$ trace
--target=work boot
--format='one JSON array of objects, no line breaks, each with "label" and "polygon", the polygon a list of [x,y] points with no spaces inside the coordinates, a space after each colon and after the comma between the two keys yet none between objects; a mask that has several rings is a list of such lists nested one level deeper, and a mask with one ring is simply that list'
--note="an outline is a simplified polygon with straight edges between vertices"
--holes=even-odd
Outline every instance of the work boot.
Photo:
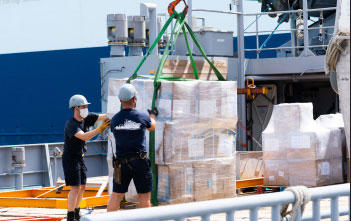
[{"label": "work boot", "polygon": [[70,211],[68,212],[67,213],[67,221],[77,221],[75,218],[75,212],[74,211]]},{"label": "work boot", "polygon": [[75,208],[74,213],[74,218],[75,220],[80,221],[80,208]]}]

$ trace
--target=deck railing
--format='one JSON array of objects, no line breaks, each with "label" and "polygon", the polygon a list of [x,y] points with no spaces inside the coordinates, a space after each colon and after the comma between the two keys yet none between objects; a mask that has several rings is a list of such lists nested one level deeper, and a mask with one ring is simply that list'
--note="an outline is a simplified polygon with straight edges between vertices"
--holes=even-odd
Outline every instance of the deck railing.
[{"label": "deck railing", "polygon": [[[280,211],[281,205],[294,203],[296,199],[294,194],[288,190],[283,192],[264,194],[251,196],[217,200],[191,203],[142,209],[131,210],[97,214],[89,215],[82,217],[81,221],[153,221],[170,220],[183,221],[190,217],[196,217],[200,216],[202,221],[209,221],[212,214],[226,213],[226,221],[234,221],[236,211],[250,210],[250,220],[255,221],[259,219],[259,208],[272,207],[271,220],[276,221],[281,221]],[[339,209],[339,197],[348,196],[348,202],[350,202],[350,184],[343,184],[323,187],[311,188],[307,190],[311,195],[311,200],[313,203],[313,214],[307,214],[301,218],[301,211],[297,217],[297,220],[318,220],[330,217],[332,221],[337,220],[339,216],[343,216],[348,215],[350,218],[350,204],[345,208]],[[331,199],[331,211],[321,211],[320,202],[323,199]]]}]

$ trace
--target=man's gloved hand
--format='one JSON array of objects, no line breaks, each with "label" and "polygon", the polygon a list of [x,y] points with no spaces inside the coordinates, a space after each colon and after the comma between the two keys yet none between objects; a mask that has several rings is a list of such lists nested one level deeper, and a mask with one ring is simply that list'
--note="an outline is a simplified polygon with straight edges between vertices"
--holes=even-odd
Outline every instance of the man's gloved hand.
[{"label": "man's gloved hand", "polygon": [[102,133],[105,129],[110,127],[110,120],[109,119],[105,119],[99,127],[97,127],[97,130],[100,132],[98,133]]},{"label": "man's gloved hand", "polygon": [[152,114],[155,115],[157,118],[158,114],[158,110],[156,107],[151,110],[148,109],[149,116],[150,115]]}]

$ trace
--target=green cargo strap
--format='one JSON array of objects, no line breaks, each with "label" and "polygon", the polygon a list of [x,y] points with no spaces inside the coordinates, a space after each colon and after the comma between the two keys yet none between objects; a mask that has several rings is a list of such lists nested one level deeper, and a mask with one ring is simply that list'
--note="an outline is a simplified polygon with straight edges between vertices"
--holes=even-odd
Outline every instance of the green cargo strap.
[{"label": "green cargo strap", "polygon": [[158,43],[162,37],[163,35],[167,30],[169,26],[174,18],[176,14],[174,13],[167,21],[160,32],[156,39],[153,43],[140,63],[137,67],[132,76],[128,79],[127,83],[130,83],[130,81],[135,79],[137,78],[137,74],[140,69],[146,60]]},{"label": "green cargo strap", "polygon": [[[160,80],[173,81],[194,81],[194,79],[182,78],[183,77],[167,76],[160,76],[159,78]],[[152,79],[156,78],[154,77],[156,76],[146,75],[138,75],[139,78]]]},{"label": "green cargo strap", "polygon": [[200,51],[202,55],[214,71],[219,81],[224,81],[226,80],[218,70],[212,63],[208,58],[205,53],[204,50],[198,41],[198,40],[194,33],[191,29],[187,23],[185,23],[186,28],[188,29],[189,33],[193,40],[196,45]]},{"label": "green cargo strap", "polygon": [[[155,157],[155,131],[151,131],[153,132],[150,132],[149,145],[149,155],[151,163],[151,168],[153,175],[153,189],[151,193],[151,202],[153,206],[157,206],[158,204],[157,195],[158,185],[156,177],[157,171],[156,172]],[[162,83],[158,81],[160,77],[166,61],[169,55],[169,51],[170,41],[169,41],[166,46],[162,57],[155,76],[154,79],[154,88],[152,104],[152,108],[155,108],[156,106],[157,93]],[[185,18],[182,13],[180,13],[177,19],[176,23],[172,32],[171,37],[173,37],[175,33],[176,27],[180,23],[180,27],[175,38],[174,39],[173,43],[177,40],[180,31],[184,25],[185,19]],[[172,47],[173,49],[173,44]]]},{"label": "green cargo strap", "polygon": [[191,49],[189,45],[188,39],[185,28],[183,25],[182,29],[185,39],[186,44],[190,58],[192,66],[194,73],[196,81],[197,79],[198,81],[199,77],[195,61],[193,57]]}]

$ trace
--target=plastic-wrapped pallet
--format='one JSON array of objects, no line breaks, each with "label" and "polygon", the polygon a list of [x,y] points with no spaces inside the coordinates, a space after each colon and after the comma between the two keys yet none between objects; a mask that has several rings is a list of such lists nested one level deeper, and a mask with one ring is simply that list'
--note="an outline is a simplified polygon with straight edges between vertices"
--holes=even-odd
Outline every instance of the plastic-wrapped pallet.
[{"label": "plastic-wrapped pallet", "polygon": [[180,163],[165,165],[158,165],[158,202],[170,204],[209,200],[234,197],[236,196],[236,177],[234,163],[235,165],[235,157],[227,158],[208,160],[197,161],[185,163]]},{"label": "plastic-wrapped pallet", "polygon": [[[203,160],[211,159],[216,160],[235,156],[236,138],[237,106],[237,82],[199,81],[175,82],[163,81],[157,95],[156,106],[159,110],[159,115],[157,118],[157,126],[155,138],[156,163],[159,167],[159,172],[166,171],[171,174],[175,171],[181,176],[186,176],[179,172],[179,168],[190,163],[193,169],[197,168],[199,170],[201,166],[194,167],[192,164],[201,165]],[[130,83],[137,88],[137,104],[136,109],[144,112],[151,107],[153,95],[153,81],[136,79]],[[109,85],[108,104],[108,115],[111,117],[120,110],[120,103],[117,97],[119,89],[126,81],[126,79],[110,79]],[[223,183],[214,185],[221,189],[229,187]],[[199,191],[191,195],[196,195],[192,201],[200,198],[200,192]],[[216,176],[221,177],[226,171],[221,169]],[[164,164],[172,164],[165,167],[168,169],[162,169]],[[234,162],[230,167],[235,168]],[[158,173],[159,181],[162,177]],[[184,202],[182,198],[178,202]],[[185,201],[190,200],[185,197]],[[172,184],[169,188],[173,188]],[[146,136],[149,139],[148,133]]]},{"label": "plastic-wrapped pallet", "polygon": [[271,120],[262,136],[263,144],[263,149],[265,185],[276,185],[280,186],[297,185],[319,186],[342,182],[342,134],[340,129],[336,128],[328,128],[323,126],[313,119],[313,108],[312,103],[307,103],[297,104],[285,104],[275,105]]}]

